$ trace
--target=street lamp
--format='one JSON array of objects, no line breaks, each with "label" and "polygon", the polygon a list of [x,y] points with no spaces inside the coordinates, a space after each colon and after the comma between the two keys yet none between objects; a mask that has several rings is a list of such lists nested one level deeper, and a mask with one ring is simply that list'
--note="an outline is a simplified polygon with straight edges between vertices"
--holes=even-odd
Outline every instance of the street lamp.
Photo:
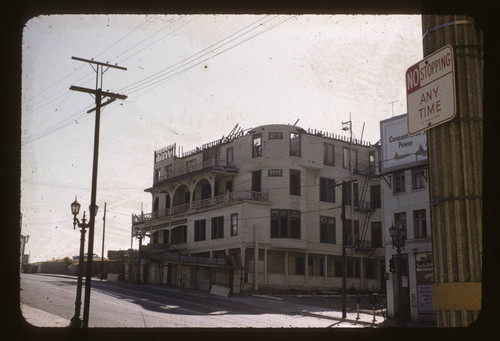
[{"label": "street lamp", "polygon": [[404,225],[395,227],[393,223],[389,229],[389,233],[392,240],[393,249],[396,248],[397,254],[397,261],[395,265],[395,274],[397,274],[398,280],[397,282],[398,286],[398,303],[399,309],[397,316],[397,322],[399,326],[404,326],[405,324],[402,314],[404,307],[404,303],[401,297],[402,281],[402,263],[401,250],[405,248],[405,242],[407,238],[407,230]]},{"label": "street lamp", "polygon": [[[86,222],[85,212],[84,210],[82,221],[81,221],[76,217],[79,213],[81,206],[78,202],[75,195],[75,201],[71,205],[71,212],[74,217],[73,221],[74,229],[76,228],[76,224],[81,229],[80,246],[79,261],[79,265],[77,287],[75,306],[75,313],[71,320],[70,325],[72,327],[82,327],[82,321],[80,317],[81,305],[82,280],[83,274],[83,267],[84,249],[85,237],[86,229],[90,227],[90,224]],[[99,206],[95,205],[95,215],[97,215],[98,207]],[[89,210],[92,211],[90,208],[89,206]],[[87,259],[89,256],[87,254]]]},{"label": "street lamp", "polygon": [[398,256],[399,255],[401,254],[401,249],[405,249],[405,242],[407,238],[407,230],[405,226],[400,227],[396,227],[393,225],[389,228],[389,232],[391,239],[392,237],[392,243],[393,249],[396,248]]},{"label": "street lamp", "polygon": [[141,284],[140,273],[141,258],[140,256],[142,244],[142,239],[143,239],[145,235],[145,231],[144,230],[139,228],[140,227],[135,227],[133,230],[133,236],[137,237],[139,240],[138,254],[137,273],[137,282]]}]

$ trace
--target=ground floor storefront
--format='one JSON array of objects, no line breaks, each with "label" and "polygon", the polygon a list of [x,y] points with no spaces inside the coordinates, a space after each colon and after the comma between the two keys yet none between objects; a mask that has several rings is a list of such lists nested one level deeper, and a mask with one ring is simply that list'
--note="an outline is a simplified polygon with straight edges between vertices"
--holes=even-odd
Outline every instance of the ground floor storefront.
[{"label": "ground floor storefront", "polygon": [[[268,289],[288,290],[292,289],[301,290],[338,290],[342,288],[343,260],[341,255],[321,253],[316,253],[300,250],[258,248],[243,245],[237,248],[210,251],[183,255],[177,254],[166,255],[162,257],[148,258],[142,258],[138,261],[129,263],[126,270],[126,280],[135,280],[151,284],[159,284],[210,291],[213,285],[229,288],[232,293],[237,293]],[[385,291],[385,281],[384,277],[385,269],[383,257],[361,254],[351,254],[346,257],[346,289],[361,291]],[[136,269],[140,263],[140,272],[138,276]]]}]

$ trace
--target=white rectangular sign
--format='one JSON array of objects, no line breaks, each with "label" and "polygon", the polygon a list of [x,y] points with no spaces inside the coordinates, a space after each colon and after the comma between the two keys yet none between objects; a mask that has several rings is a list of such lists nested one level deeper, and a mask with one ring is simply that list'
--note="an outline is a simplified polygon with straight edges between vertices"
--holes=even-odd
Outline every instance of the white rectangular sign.
[{"label": "white rectangular sign", "polygon": [[381,157],[382,155],[381,168],[382,172],[389,172],[395,170],[404,169],[427,162],[427,148],[426,131],[420,132],[413,135],[409,134],[407,128],[407,115],[405,114],[384,120],[380,122],[381,134]]},{"label": "white rectangular sign", "polygon": [[407,101],[408,117],[408,133],[414,134],[428,129],[451,120],[456,115],[456,100],[455,83],[454,60],[453,49],[451,45],[446,45],[407,69],[406,76]]}]

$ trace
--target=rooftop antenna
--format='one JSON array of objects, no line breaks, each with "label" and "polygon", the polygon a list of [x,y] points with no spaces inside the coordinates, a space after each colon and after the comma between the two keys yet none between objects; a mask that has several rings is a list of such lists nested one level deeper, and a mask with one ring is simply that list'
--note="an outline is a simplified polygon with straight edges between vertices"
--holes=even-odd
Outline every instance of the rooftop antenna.
[{"label": "rooftop antenna", "polygon": [[234,127],[230,132],[228,135],[229,138],[235,131],[239,124],[237,123]]},{"label": "rooftop antenna", "polygon": [[293,125],[294,126],[296,126],[297,122],[298,123],[300,119],[301,118],[297,119]]},{"label": "rooftop antenna", "polygon": [[390,103],[392,107],[392,117],[394,117],[394,103],[396,102],[400,103],[399,100],[395,100],[388,103]]},{"label": "rooftop antenna", "polygon": [[363,122],[362,132],[361,133],[360,141],[362,144],[363,138],[364,129],[365,125],[365,122]]}]

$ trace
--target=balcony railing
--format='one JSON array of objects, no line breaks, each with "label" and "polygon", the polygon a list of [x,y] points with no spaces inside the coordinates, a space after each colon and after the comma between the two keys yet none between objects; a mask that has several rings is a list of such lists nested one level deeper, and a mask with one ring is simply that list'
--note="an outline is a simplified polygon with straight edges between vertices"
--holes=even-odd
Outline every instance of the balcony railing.
[{"label": "balcony railing", "polygon": [[362,240],[356,239],[353,246],[354,246],[354,249],[360,251],[370,251],[374,250],[374,248],[371,240]]},{"label": "balcony railing", "polygon": [[370,163],[368,163],[358,162],[353,171],[355,174],[368,175],[373,176],[376,174],[377,168],[376,170],[376,165],[374,162]]},{"label": "balcony railing", "polygon": [[354,199],[354,208],[357,210],[364,212],[372,211],[376,209],[373,207],[372,206],[371,202],[366,201],[362,201]]},{"label": "balcony railing", "polygon": [[161,172],[159,175],[155,175],[154,180],[154,184],[167,180],[179,177],[188,174],[207,169],[216,169],[230,171],[234,172],[237,171],[234,162],[227,162],[226,160],[214,159],[204,160],[201,164],[191,164],[179,169],[177,169],[170,171],[169,170]]},{"label": "balcony railing", "polygon": [[133,214],[132,217],[132,224],[142,223],[149,220],[160,218],[184,212],[206,208],[228,203],[236,202],[244,200],[263,201],[268,201],[268,193],[249,191],[236,191],[226,193],[226,194],[211,198],[200,200],[185,204],[174,206],[170,209],[161,210],[154,212],[137,215]]}]

